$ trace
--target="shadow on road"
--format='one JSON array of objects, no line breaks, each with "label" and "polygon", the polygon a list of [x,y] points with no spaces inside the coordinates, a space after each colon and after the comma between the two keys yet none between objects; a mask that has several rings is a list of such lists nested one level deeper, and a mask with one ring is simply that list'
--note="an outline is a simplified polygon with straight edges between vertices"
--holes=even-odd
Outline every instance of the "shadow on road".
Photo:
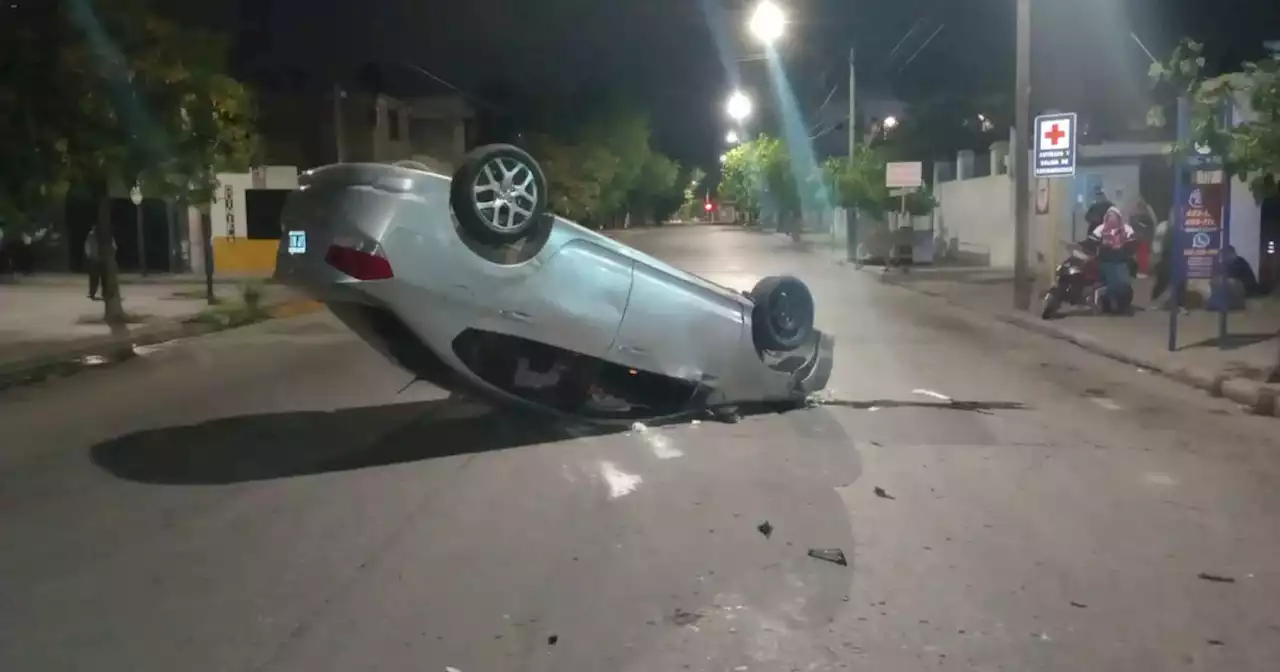
[{"label": "shadow on road", "polygon": [[562,426],[516,413],[489,409],[453,400],[342,409],[330,412],[297,412],[224,418],[193,425],[143,431],[94,446],[90,451],[93,462],[118,478],[147,483],[181,485],[213,485],[273,479],[382,466],[559,441],[585,434],[581,431],[573,432]]}]

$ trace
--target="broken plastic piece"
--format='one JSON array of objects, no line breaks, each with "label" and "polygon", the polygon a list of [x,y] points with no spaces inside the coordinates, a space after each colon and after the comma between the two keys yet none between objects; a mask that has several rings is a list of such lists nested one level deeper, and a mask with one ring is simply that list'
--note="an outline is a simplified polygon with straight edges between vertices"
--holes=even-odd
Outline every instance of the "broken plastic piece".
[{"label": "broken plastic piece", "polygon": [[769,521],[765,520],[757,526],[757,530],[767,539],[770,538],[774,528]]},{"label": "broken plastic piece", "polygon": [[833,563],[842,566],[848,566],[847,560],[843,551],[837,547],[830,549],[810,549],[807,556],[820,560]]},{"label": "broken plastic piece", "polygon": [[876,486],[873,490],[874,494],[879,498],[888,499],[892,500],[896,498],[891,495],[882,487]]}]

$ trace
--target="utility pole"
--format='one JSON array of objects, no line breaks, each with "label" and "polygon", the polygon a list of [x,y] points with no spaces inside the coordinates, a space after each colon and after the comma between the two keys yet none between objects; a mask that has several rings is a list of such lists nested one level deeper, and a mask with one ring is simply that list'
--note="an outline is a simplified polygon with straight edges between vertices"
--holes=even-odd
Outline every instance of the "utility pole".
[{"label": "utility pole", "polygon": [[1015,173],[1014,288],[1014,308],[1024,312],[1031,308],[1033,283],[1029,270],[1030,206],[1030,140],[1032,140],[1030,106],[1031,80],[1031,0],[1017,0],[1016,36],[1015,129],[1015,140],[1012,154]]},{"label": "utility pole", "polygon": [[848,101],[849,115],[847,123],[848,131],[848,154],[851,161],[855,155],[855,146],[857,139],[856,90],[856,71],[855,50],[852,45],[849,50],[848,60],[849,72],[849,86]]},{"label": "utility pole", "polygon": [[343,109],[343,100],[346,94],[341,88],[339,84],[335,83],[333,87],[333,112],[334,138],[337,163],[344,163],[346,158],[345,145],[345,133]]},{"label": "utility pole", "polygon": [[[848,148],[849,166],[852,170],[855,155],[858,130],[857,126],[856,103],[856,70],[855,49],[852,44],[849,49],[848,60],[849,73],[848,110],[847,128],[848,132]],[[846,259],[851,262],[856,262],[858,245],[857,224],[858,213],[856,208],[847,206],[844,210],[845,214],[846,248]]]}]

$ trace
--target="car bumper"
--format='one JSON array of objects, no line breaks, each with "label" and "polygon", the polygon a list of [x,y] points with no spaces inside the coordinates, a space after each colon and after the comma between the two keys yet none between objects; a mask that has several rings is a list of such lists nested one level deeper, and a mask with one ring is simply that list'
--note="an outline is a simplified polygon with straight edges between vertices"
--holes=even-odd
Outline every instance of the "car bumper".
[{"label": "car bumper", "polygon": [[823,390],[827,385],[830,379],[834,363],[834,337],[821,332],[817,332],[817,341],[813,358],[808,364],[797,371],[794,383],[796,392],[802,396],[813,394]]}]

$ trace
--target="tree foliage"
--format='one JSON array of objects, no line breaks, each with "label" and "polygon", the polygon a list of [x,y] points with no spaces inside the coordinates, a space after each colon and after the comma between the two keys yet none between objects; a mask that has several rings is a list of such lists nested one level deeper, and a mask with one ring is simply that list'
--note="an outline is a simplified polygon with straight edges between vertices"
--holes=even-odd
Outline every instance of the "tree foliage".
[{"label": "tree foliage", "polygon": [[256,146],[252,102],[245,88],[224,73],[228,44],[218,35],[176,25],[152,13],[145,0],[122,0],[91,4],[84,0],[20,4],[5,10],[15,20],[0,20],[0,58],[6,65],[8,86],[0,88],[0,130],[6,138],[23,138],[22,151],[6,151],[0,161],[0,211],[8,221],[22,223],[65,196],[71,187],[122,189],[140,181],[147,196],[181,198],[198,203],[207,202],[214,192],[216,171],[247,170]]},{"label": "tree foliage", "polygon": [[629,213],[638,218],[659,221],[676,210],[681,202],[680,166],[651,147],[649,121],[645,114],[627,108],[611,106],[574,130],[530,134],[528,147],[539,160],[548,178],[552,209],[557,213],[592,226],[603,226]]},{"label": "tree foliage", "polygon": [[[98,203],[98,239],[103,250],[112,242],[108,201],[112,189],[123,190],[140,183],[144,194],[207,203],[214,191],[216,171],[247,169],[255,149],[252,102],[245,88],[225,74],[227,43],[211,33],[178,25],[159,16],[148,0],[113,0],[109,3],[91,3],[87,0],[8,3],[0,13],[0,59],[6,71],[6,86],[0,88],[0,133],[13,144],[0,155],[0,214],[10,225],[29,226],[74,188]],[[103,287],[107,322],[116,328],[124,324],[113,255],[103,255]]]},{"label": "tree foliage", "polygon": [[[1176,97],[1185,97],[1189,102],[1190,140],[1175,147],[1175,155],[1180,156],[1193,150],[1196,145],[1209,147],[1214,154],[1223,157],[1226,173],[1247,179],[1256,199],[1261,200],[1280,193],[1280,53],[1260,61],[1244,63],[1241,70],[1211,77],[1206,74],[1202,44],[1191,40],[1182,40],[1165,63],[1153,63],[1149,74],[1154,86]],[[1228,123],[1221,112],[1230,107],[1240,108],[1245,101],[1253,116],[1236,125]],[[1156,106],[1148,114],[1148,124],[1165,127],[1167,116],[1165,106]]]},{"label": "tree foliage", "polygon": [[835,203],[842,207],[853,208],[873,217],[882,217],[886,212],[902,210],[905,202],[906,211],[913,216],[926,215],[933,211],[937,204],[931,193],[924,189],[913,191],[905,197],[893,196],[886,185],[886,175],[887,163],[882,150],[874,147],[859,146],[853,158],[845,157],[833,157],[824,162],[824,171],[829,182],[833,187]]},{"label": "tree foliage", "polygon": [[801,204],[799,187],[785,142],[762,132],[754,139],[741,143],[724,154],[718,193],[722,200],[734,203],[739,209],[754,215],[783,218],[799,213]]},{"label": "tree foliage", "polygon": [[[802,202],[824,204],[829,200],[832,205],[858,209],[875,216],[901,208],[901,198],[891,196],[885,184],[886,159],[879,148],[860,145],[854,157],[833,157],[824,162],[820,171],[797,175],[784,143],[776,138],[763,134],[755,139],[735,147],[725,155],[719,192],[722,198],[734,202],[741,208],[754,213],[771,212],[783,217],[800,213]],[[936,204],[930,194],[922,191],[907,197],[908,210],[915,214],[928,214]]]}]

